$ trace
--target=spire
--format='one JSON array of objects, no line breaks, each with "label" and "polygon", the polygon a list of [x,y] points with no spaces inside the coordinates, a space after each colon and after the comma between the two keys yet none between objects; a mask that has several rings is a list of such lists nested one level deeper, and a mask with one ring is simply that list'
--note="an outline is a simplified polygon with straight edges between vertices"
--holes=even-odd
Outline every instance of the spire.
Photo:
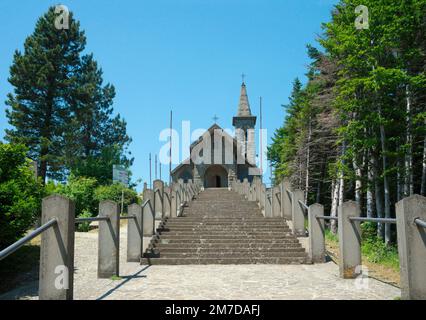
[{"label": "spire", "polygon": [[239,103],[237,116],[239,117],[243,117],[252,116],[249,104],[246,88],[244,81],[242,83],[241,90],[240,99]]}]

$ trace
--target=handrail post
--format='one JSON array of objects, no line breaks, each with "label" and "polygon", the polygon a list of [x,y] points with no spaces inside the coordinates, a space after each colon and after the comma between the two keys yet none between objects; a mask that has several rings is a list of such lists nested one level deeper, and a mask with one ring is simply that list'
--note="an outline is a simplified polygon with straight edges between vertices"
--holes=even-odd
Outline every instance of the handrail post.
[{"label": "handrail post", "polygon": [[248,201],[249,195],[249,183],[247,178],[244,178],[243,181],[243,194]]},{"label": "handrail post", "polygon": [[400,268],[401,290],[402,299],[419,300],[426,300],[426,279],[425,275],[426,257],[426,229],[416,225],[414,221],[418,218],[426,222],[426,197],[418,195],[413,196],[403,199],[396,204],[397,231],[399,260],[400,260]]},{"label": "handrail post", "polygon": [[271,188],[267,189],[265,189],[265,212],[264,216],[267,218],[269,218],[273,217],[272,212],[272,199]]},{"label": "handrail post", "polygon": [[171,188],[170,199],[170,215],[172,218],[176,218],[177,216],[177,197],[176,186],[174,183]]},{"label": "handrail post", "polygon": [[74,255],[75,208],[74,202],[67,198],[59,195],[52,195],[43,199],[42,204],[42,225],[55,217],[58,223],[41,234],[40,259],[39,292],[39,300],[73,300]]},{"label": "handrail post", "polygon": [[163,208],[164,216],[166,217],[170,217],[171,213],[171,198],[170,200],[171,193],[171,189],[168,185],[167,187],[164,187],[163,200]]},{"label": "handrail post", "polygon": [[286,219],[287,220],[291,220],[292,218],[292,207],[291,200],[288,194],[287,195],[287,190],[291,191],[291,185],[288,179],[286,178],[280,183],[281,189],[281,208],[282,214],[281,212],[282,217]]},{"label": "handrail post", "polygon": [[275,217],[280,217],[281,215],[281,203],[280,186],[276,186],[272,188],[272,216]]},{"label": "handrail post", "polygon": [[292,193],[291,208],[292,206],[292,222],[293,234],[297,236],[305,236],[305,224],[304,226],[305,220],[303,208],[300,205],[299,200],[303,201],[304,197],[304,192],[301,190],[294,190]]},{"label": "handrail post", "polygon": [[323,219],[317,219],[318,216],[324,216],[324,206],[320,204],[312,204],[308,209],[308,219],[309,241],[309,253],[308,251],[309,258],[312,263],[325,263],[325,223]]},{"label": "handrail post", "polygon": [[139,262],[142,255],[143,247],[143,242],[142,219],[142,209],[140,205],[134,203],[128,206],[128,214],[136,217],[128,220],[127,253],[127,262]]},{"label": "handrail post", "polygon": [[154,204],[155,216],[155,220],[162,220],[164,212],[163,209],[164,188],[164,184],[163,181],[156,179],[158,180],[154,180],[153,184],[154,190]]},{"label": "handrail post", "polygon": [[155,233],[155,213],[153,205],[154,205],[154,194],[153,190],[149,189],[145,189],[143,193],[143,198],[144,202],[148,200],[150,202],[146,204],[143,209],[143,235],[148,237],[151,236]]},{"label": "handrail post", "polygon": [[116,202],[109,200],[100,202],[99,207],[99,216],[109,218],[105,221],[100,221],[98,235],[98,278],[109,278],[113,276],[119,276],[119,243],[120,219],[119,215],[120,213],[119,206]]},{"label": "handrail post", "polygon": [[347,279],[356,278],[361,272],[360,268],[361,266],[361,239],[360,222],[356,221],[351,221],[349,217],[360,217],[360,208],[355,201],[349,201],[343,203],[338,209],[338,229],[340,253],[339,258],[339,268],[341,277]]}]

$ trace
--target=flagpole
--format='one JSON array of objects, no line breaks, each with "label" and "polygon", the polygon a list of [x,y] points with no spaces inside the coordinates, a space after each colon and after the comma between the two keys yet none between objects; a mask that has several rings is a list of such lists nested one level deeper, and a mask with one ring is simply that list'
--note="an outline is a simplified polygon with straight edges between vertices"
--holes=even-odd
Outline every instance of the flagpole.
[{"label": "flagpole", "polygon": [[172,182],[172,178],[171,174],[172,170],[172,118],[173,114],[171,109],[170,114],[170,152],[169,169],[169,186],[171,186]]}]

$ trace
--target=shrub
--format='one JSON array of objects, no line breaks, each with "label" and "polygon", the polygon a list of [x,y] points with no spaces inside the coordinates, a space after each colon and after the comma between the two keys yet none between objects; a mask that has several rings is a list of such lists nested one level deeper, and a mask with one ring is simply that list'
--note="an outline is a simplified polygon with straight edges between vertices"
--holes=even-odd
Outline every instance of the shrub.
[{"label": "shrub", "polygon": [[127,206],[133,203],[138,203],[140,202],[136,192],[134,190],[127,188],[121,184],[117,183],[113,183],[115,184],[104,186],[99,186],[95,191],[95,199],[99,202],[105,200],[112,200],[120,204],[121,204],[122,194],[122,190],[124,193],[124,211],[127,211]]},{"label": "shrub", "polygon": [[75,177],[74,175],[70,175],[69,179],[67,184],[59,184],[55,186],[50,183],[46,185],[46,189],[49,194],[56,193],[63,195],[69,198],[75,202],[75,215],[78,216],[82,214],[83,212],[92,214],[92,216],[97,216],[97,202],[94,196],[94,192],[97,186],[97,181],[95,178],[79,177]]},{"label": "shrub", "polygon": [[34,178],[34,174],[31,168],[31,162],[26,156],[27,152],[27,148],[20,144],[8,144],[0,143],[0,248],[5,247],[16,241],[23,236],[28,229],[32,227],[40,213],[41,201],[43,190],[42,184]]},{"label": "shrub", "polygon": [[[90,229],[90,222],[83,222],[78,224],[77,225],[77,231],[82,232],[88,232]],[[84,211],[77,216],[79,218],[88,218],[93,216],[93,215],[90,211],[86,210],[82,210]]]}]

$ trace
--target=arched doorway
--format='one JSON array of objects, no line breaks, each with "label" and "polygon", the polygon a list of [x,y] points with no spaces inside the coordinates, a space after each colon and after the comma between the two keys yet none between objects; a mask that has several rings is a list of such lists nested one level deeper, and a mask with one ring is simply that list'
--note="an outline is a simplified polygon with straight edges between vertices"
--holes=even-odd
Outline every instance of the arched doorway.
[{"label": "arched doorway", "polygon": [[226,170],[226,169],[219,165],[213,165],[208,167],[205,173],[204,178],[204,186],[207,188],[223,188],[228,187],[228,174]]}]

